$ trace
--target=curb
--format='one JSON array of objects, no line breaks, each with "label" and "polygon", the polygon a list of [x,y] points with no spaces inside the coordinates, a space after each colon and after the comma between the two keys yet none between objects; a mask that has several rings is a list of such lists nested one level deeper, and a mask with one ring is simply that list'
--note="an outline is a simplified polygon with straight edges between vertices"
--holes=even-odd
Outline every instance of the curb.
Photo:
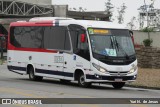
[{"label": "curb", "polygon": [[136,88],[140,88],[149,89],[160,90],[160,87],[154,87],[142,86],[138,86],[126,84],[125,86],[127,87]]}]

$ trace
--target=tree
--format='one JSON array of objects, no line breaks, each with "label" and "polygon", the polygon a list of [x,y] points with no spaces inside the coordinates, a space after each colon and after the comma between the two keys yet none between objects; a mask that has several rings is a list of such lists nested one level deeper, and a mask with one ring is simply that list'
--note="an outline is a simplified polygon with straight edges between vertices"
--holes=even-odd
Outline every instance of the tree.
[{"label": "tree", "polygon": [[124,14],[127,7],[127,5],[126,7],[124,2],[120,8],[117,8],[118,13],[117,20],[118,18],[118,23],[121,24],[124,22]]},{"label": "tree", "polygon": [[111,0],[107,0],[109,1],[105,2],[105,11],[107,15],[110,15],[109,19],[111,20],[113,13],[114,6],[113,5],[111,2]]},{"label": "tree", "polygon": [[131,19],[132,20],[128,23],[127,24],[128,28],[131,30],[135,29],[136,26],[135,25],[136,17],[133,16]]}]

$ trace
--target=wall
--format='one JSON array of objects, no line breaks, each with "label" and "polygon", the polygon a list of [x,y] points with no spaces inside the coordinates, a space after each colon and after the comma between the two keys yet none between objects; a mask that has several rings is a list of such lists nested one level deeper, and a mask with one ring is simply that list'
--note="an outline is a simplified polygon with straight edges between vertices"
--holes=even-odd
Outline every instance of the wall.
[{"label": "wall", "polygon": [[[134,33],[134,37],[136,45],[137,44],[143,45],[143,40],[148,38],[148,33],[139,31],[133,31]],[[153,42],[152,46],[155,47],[160,47],[160,32],[151,32],[149,33],[151,38],[153,41]]]},{"label": "wall", "polygon": [[140,49],[136,49],[136,51],[138,62],[138,66],[144,68],[151,68],[160,69],[160,48],[146,47],[141,47]]}]

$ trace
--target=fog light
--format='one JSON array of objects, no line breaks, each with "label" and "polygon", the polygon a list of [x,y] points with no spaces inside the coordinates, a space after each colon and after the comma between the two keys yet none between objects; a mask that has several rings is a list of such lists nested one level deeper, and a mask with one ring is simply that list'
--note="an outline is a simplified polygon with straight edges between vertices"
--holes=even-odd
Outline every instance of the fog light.
[{"label": "fog light", "polygon": [[95,74],[95,77],[98,79],[100,79],[100,76],[97,74]]},{"label": "fog light", "polygon": [[137,75],[135,75],[134,78],[135,80],[137,77]]}]

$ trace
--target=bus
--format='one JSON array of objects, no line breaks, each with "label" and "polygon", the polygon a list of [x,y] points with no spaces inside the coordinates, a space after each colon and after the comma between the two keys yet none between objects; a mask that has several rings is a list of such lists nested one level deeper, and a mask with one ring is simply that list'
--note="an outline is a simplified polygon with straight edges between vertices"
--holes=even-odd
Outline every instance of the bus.
[{"label": "bus", "polygon": [[63,82],[78,81],[79,86],[84,87],[89,87],[93,83],[110,83],[114,88],[119,89],[123,87],[126,82],[132,82],[136,80],[138,68],[137,65],[137,61],[134,47],[130,33],[128,29],[121,25],[112,22],[88,20],[76,20],[71,18],[45,17],[40,17],[38,18],[33,18],[26,22],[25,21],[13,22],[10,25],[10,29],[8,39],[8,54],[7,52],[8,68],[9,70],[17,73],[25,75],[29,74],[29,79],[31,80],[38,81],[43,79],[43,77],[49,77],[58,79]]}]

